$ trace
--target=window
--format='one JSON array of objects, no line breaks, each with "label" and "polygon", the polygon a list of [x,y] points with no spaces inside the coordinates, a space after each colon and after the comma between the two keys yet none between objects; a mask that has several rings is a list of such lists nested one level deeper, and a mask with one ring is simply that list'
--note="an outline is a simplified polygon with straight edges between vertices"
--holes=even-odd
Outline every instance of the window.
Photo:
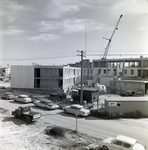
[{"label": "window", "polygon": [[40,68],[35,68],[34,73],[34,77],[40,77]]},{"label": "window", "polygon": [[98,69],[98,73],[100,74],[101,73],[101,69]]},{"label": "window", "polygon": [[60,88],[63,87],[63,80],[61,80],[57,81],[59,82],[59,86]]},{"label": "window", "polygon": [[70,107],[73,109],[75,109],[75,107],[73,106]]},{"label": "window", "polygon": [[36,88],[40,88],[40,79],[35,79],[34,82],[34,87]]},{"label": "window", "polygon": [[127,74],[127,70],[124,70],[124,74]]},{"label": "window", "polygon": [[134,74],[134,70],[131,70],[131,74]]},{"label": "window", "polygon": [[104,74],[106,74],[106,69],[104,69]]},{"label": "window", "polygon": [[63,69],[59,69],[59,77],[63,77]]},{"label": "window", "polygon": [[96,61],[93,62],[93,67],[98,67],[98,62]]},{"label": "window", "polygon": [[110,69],[108,69],[108,74],[110,74]]},{"label": "window", "polygon": [[131,145],[127,143],[123,143],[123,147],[128,148],[132,147],[131,146]]},{"label": "window", "polygon": [[112,143],[120,146],[122,146],[122,142],[117,140],[116,140]]}]

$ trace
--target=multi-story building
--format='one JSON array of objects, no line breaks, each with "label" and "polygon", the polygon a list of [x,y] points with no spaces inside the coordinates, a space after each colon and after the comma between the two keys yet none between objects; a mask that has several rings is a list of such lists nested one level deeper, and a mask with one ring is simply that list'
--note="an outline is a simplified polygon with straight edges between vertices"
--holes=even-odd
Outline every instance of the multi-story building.
[{"label": "multi-story building", "polygon": [[[91,63],[89,59],[83,59],[83,63],[82,61],[83,65],[83,68],[91,68],[92,66],[92,61]],[[79,62],[77,62],[73,64],[67,64],[72,67],[77,67],[81,68],[81,61]]]},{"label": "multi-story building", "polygon": [[[120,86],[120,89],[125,90],[129,89],[131,90],[138,91],[139,89],[139,83],[143,83],[145,85],[141,89],[145,95],[146,92],[147,94],[147,83],[144,82],[148,76],[148,58],[145,58],[141,57],[139,58],[135,58],[117,59],[107,59],[103,60],[101,59],[97,60],[93,60],[92,64],[93,70],[93,78],[94,82],[99,82],[102,84],[106,85],[106,87],[111,87],[109,88],[115,89],[115,87],[118,87],[117,90],[119,90],[119,86],[121,83],[125,83]],[[117,85],[111,84],[110,83],[114,81],[114,83],[116,79],[117,81]],[[129,86],[133,84],[130,83],[134,83],[134,85],[135,86]],[[143,82],[139,82],[139,80],[143,80]],[[131,80],[135,80],[135,82],[131,82],[133,81]],[[119,81],[118,79],[119,76]],[[145,91],[144,89],[145,87]],[[136,87],[138,88],[135,88]]]},{"label": "multi-story building", "polygon": [[144,77],[148,77],[148,58],[145,58],[141,57],[139,58],[135,58],[117,59],[112,59],[100,60],[102,59],[97,60],[93,60],[92,64],[93,70],[93,77],[98,74],[100,76],[105,76],[112,77],[116,76],[125,77],[138,77],[142,78]]},{"label": "multi-story building", "polygon": [[81,69],[67,66],[11,66],[11,88],[13,89],[17,89],[17,90],[21,89],[21,90],[39,93],[46,93],[59,92],[63,92],[67,90],[67,89],[75,84],[79,83],[81,79]]},{"label": "multi-story building", "polygon": [[76,62],[75,64],[68,64],[72,67],[77,67],[81,68],[81,67],[82,64],[83,71],[83,83],[86,83],[88,79],[89,80],[92,80],[92,71],[93,73],[92,68],[92,61],[91,63],[89,59],[84,59],[82,63],[81,65],[81,60],[80,62]]}]

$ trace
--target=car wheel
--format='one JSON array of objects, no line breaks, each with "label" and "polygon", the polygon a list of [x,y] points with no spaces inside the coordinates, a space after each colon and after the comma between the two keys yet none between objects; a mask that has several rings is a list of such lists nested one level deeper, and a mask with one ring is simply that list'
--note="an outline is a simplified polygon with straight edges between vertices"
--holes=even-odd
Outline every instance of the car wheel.
[{"label": "car wheel", "polygon": [[15,119],[16,118],[18,117],[18,116],[16,112],[13,114]]},{"label": "car wheel", "polygon": [[80,114],[75,115],[78,117],[82,117],[82,115]]},{"label": "car wheel", "polygon": [[29,116],[26,117],[26,122],[29,123],[31,123],[32,122],[32,118]]},{"label": "car wheel", "polygon": [[107,146],[103,146],[103,150],[109,150]]},{"label": "car wheel", "polygon": [[46,110],[49,110],[47,109],[49,108],[45,107]]},{"label": "car wheel", "polygon": [[67,113],[67,112],[64,108],[64,112]]}]

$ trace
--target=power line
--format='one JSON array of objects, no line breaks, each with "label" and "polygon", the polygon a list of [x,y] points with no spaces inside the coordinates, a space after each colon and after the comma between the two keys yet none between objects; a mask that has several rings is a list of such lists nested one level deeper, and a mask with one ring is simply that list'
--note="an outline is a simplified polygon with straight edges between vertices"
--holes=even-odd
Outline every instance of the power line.
[{"label": "power line", "polygon": [[[127,54],[119,53],[117,54],[110,54],[107,56],[112,56],[125,55],[129,55],[127,56],[134,55],[148,55],[148,53],[127,53],[129,54],[125,53]],[[87,54],[87,56],[100,56],[102,54],[100,53],[101,54],[95,53],[97,54]]]},{"label": "power line", "polygon": [[27,58],[13,59],[2,59],[1,57],[0,61],[17,61],[30,60],[35,60],[48,59],[53,59],[62,58],[73,57],[77,57],[74,55],[64,55],[66,56],[62,55],[64,56],[54,56],[50,57],[38,58]]}]

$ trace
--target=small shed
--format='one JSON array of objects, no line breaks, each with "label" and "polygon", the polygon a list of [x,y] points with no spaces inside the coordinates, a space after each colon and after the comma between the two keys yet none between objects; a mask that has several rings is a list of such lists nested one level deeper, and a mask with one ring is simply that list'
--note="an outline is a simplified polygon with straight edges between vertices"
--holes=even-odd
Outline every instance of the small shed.
[{"label": "small shed", "polygon": [[[83,87],[83,100],[88,102],[93,101],[97,101],[98,96],[99,92],[97,88],[93,87]],[[82,94],[81,93],[81,88],[78,88],[78,95]]]},{"label": "small shed", "polygon": [[115,114],[119,114],[126,115],[128,117],[148,117],[148,97],[122,97],[118,96],[120,97],[109,97],[105,98],[105,102],[103,110],[109,113],[110,117]]},{"label": "small shed", "polygon": [[51,99],[49,100],[56,101],[62,101],[66,99],[66,95],[63,93],[64,94],[54,93],[50,93],[49,98]]}]

